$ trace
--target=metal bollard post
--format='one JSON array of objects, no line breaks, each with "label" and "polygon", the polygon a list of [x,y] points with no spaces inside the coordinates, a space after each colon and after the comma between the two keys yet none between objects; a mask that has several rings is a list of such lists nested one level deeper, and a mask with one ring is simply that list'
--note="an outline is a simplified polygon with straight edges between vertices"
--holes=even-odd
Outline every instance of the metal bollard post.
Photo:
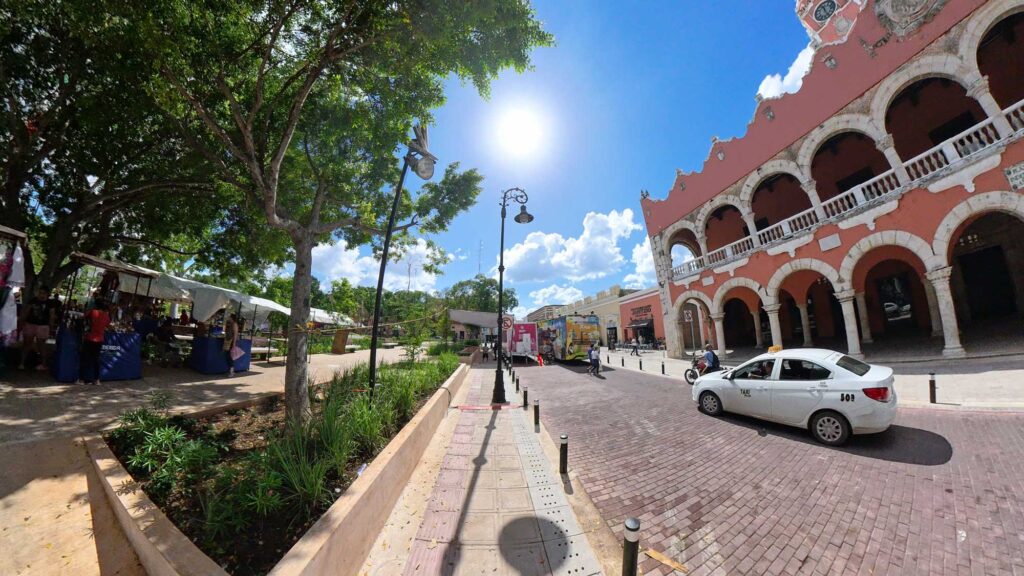
[{"label": "metal bollard post", "polygon": [[930,371],[929,376],[929,401],[932,405],[936,403],[936,387],[935,373]]},{"label": "metal bollard post", "polygon": [[610,364],[610,355],[607,355],[607,362],[605,363]]},{"label": "metal bollard post", "polygon": [[637,576],[638,562],[639,538],[640,522],[637,518],[632,517],[625,519],[624,526],[625,527],[624,534],[623,559],[622,576]]},{"label": "metal bollard post", "polygon": [[519,379],[518,377],[515,378],[516,392],[519,392],[520,388],[520,384]]},{"label": "metal bollard post", "polygon": [[639,370],[642,371],[643,371],[643,367],[642,358],[638,360],[639,364]]},{"label": "metal bollard post", "polygon": [[523,402],[522,407],[525,411],[528,407],[528,391],[527,387],[524,386],[522,389],[523,395]]},{"label": "metal bollard post", "polygon": [[560,447],[560,459],[559,470],[560,474],[567,474],[568,468],[568,435],[563,433],[560,437],[561,442]]},{"label": "metal bollard post", "polygon": [[663,360],[661,363],[661,374],[664,375],[665,375],[665,363]]},{"label": "metal bollard post", "polygon": [[534,400],[534,421],[535,429],[539,428],[540,421],[539,414],[539,400]]},{"label": "metal bollard post", "polygon": [[620,358],[621,362],[621,366],[624,367],[624,357],[622,357]]}]

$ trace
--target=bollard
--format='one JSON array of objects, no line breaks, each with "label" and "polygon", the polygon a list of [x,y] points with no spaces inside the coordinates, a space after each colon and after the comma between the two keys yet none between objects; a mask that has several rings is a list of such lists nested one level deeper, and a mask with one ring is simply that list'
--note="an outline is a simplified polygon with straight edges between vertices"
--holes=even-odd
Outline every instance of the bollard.
[{"label": "bollard", "polygon": [[622,357],[620,358],[621,362],[621,366],[624,367],[624,357]]},{"label": "bollard", "polygon": [[661,363],[661,374],[664,375],[665,375],[665,364],[663,360]]},{"label": "bollard", "polygon": [[560,437],[561,442],[560,447],[560,459],[559,470],[560,474],[567,474],[568,454],[568,435],[563,433]]},{"label": "bollard", "polygon": [[610,364],[610,355],[607,355],[607,362],[605,363]]},{"label": "bollard", "polygon": [[642,358],[638,360],[639,364],[639,370],[642,371],[643,371],[643,367]]},{"label": "bollard", "polygon": [[929,401],[932,405],[936,403],[936,386],[935,373],[930,371],[929,376]]},{"label": "bollard", "polygon": [[625,529],[624,534],[623,559],[622,576],[637,576],[640,522],[637,518],[631,517],[625,520],[624,525]]},{"label": "bollard", "polygon": [[520,388],[520,384],[519,379],[518,377],[515,378],[516,392],[519,392]]},{"label": "bollard", "polygon": [[525,411],[528,407],[528,391],[527,387],[524,386],[522,389],[523,395],[523,402],[522,407]]},{"label": "bollard", "polygon": [[539,417],[539,400],[534,400],[534,420],[535,430],[539,431],[540,418]]}]

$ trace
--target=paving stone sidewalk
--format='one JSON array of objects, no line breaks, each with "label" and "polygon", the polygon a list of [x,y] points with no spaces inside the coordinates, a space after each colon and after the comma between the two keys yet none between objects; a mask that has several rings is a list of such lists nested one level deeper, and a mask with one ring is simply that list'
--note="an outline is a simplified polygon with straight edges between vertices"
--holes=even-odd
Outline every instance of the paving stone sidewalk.
[{"label": "paving stone sidewalk", "polygon": [[513,405],[501,410],[491,410],[489,405],[495,371],[478,368],[471,371],[467,403],[462,410],[404,569],[405,575],[464,574],[590,575],[603,573],[564,494],[561,480],[543,452],[533,425],[532,411],[523,410],[513,382],[506,377],[506,396]]}]

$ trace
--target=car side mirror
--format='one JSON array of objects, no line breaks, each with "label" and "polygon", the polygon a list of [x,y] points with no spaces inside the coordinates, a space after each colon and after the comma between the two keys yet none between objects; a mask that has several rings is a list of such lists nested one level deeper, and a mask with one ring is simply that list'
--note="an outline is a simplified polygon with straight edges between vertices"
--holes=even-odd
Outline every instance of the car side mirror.
[{"label": "car side mirror", "polygon": [[729,371],[724,374],[724,377],[730,381],[733,380],[733,372],[731,371]]}]

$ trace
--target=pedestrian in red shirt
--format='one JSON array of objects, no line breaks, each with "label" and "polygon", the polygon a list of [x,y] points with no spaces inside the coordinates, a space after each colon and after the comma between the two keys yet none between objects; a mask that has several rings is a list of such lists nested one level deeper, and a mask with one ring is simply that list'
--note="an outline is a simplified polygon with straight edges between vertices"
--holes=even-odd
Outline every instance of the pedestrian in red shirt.
[{"label": "pedestrian in red shirt", "polygon": [[85,314],[86,331],[84,336],[80,354],[79,382],[100,385],[100,358],[106,330],[110,323],[110,319],[105,301],[97,298],[94,308]]}]

